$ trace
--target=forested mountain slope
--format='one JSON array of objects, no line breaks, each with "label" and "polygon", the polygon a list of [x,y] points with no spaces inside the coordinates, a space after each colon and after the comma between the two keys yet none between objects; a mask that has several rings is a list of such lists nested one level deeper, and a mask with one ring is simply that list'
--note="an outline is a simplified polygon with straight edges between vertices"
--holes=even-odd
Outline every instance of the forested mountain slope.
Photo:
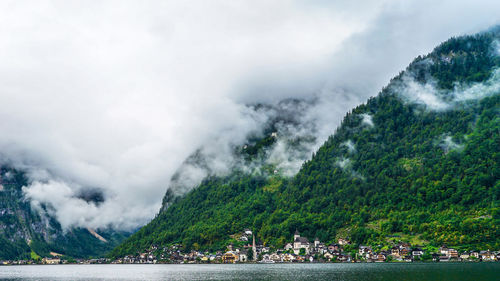
[{"label": "forested mountain slope", "polygon": [[500,247],[500,162],[500,84],[499,31],[493,30],[480,34],[449,39],[427,56],[417,58],[376,96],[347,113],[341,125],[295,176],[288,178],[278,174],[254,174],[237,169],[229,176],[222,177],[212,176],[205,179],[197,188],[182,196],[167,195],[169,204],[157,217],[112,252],[112,256],[134,254],[154,244],[161,245],[180,243],[186,248],[220,250],[231,240],[230,235],[250,227],[265,244],[273,246],[281,246],[290,241],[296,228],[305,236],[329,242],[339,237],[349,237],[353,242],[374,245],[388,245],[391,239],[410,239],[420,244],[439,245],[444,243],[460,248],[492,249]]},{"label": "forested mountain slope", "polygon": [[25,198],[22,190],[22,186],[27,186],[28,182],[24,172],[22,172],[5,166],[0,168],[0,260],[5,259],[11,260],[20,259],[35,259],[43,257],[52,257],[51,252],[75,258],[92,257],[101,256],[122,241],[126,237],[125,233],[106,230],[97,232],[108,241],[106,242],[101,241],[90,233],[87,229],[75,228],[63,231],[59,223],[52,217],[48,215],[42,215],[32,208],[30,201]]}]

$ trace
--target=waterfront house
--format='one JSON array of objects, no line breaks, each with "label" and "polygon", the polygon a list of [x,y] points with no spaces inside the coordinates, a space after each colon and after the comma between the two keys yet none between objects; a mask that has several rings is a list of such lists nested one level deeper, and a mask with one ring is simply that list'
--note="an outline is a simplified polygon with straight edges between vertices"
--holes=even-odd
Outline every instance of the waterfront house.
[{"label": "waterfront house", "polygon": [[460,259],[462,260],[466,260],[469,259],[470,255],[468,252],[464,252],[460,255]]},{"label": "waterfront house", "polygon": [[443,246],[439,248],[439,253],[443,255],[448,256],[448,253],[449,249],[445,246]]},{"label": "waterfront house", "polygon": [[351,257],[348,255],[342,255],[342,254],[338,256],[338,261],[343,262],[349,262],[351,261]]},{"label": "waterfront house", "polygon": [[423,255],[424,253],[424,251],[422,249],[418,248],[414,248],[412,251],[412,256],[415,257],[419,257]]},{"label": "waterfront house", "polygon": [[478,259],[480,258],[480,256],[479,252],[475,251],[474,251],[470,253],[470,257],[472,257]]},{"label": "waterfront house", "polygon": [[455,249],[450,248],[449,250],[448,248],[448,256],[452,259],[458,259],[459,255],[457,250]]},{"label": "waterfront house", "polygon": [[413,262],[413,257],[411,255],[407,255],[403,257],[403,261],[408,262]]},{"label": "waterfront house", "polygon": [[60,258],[43,258],[42,261],[43,264],[60,264],[61,262]]},{"label": "waterfront house", "polygon": [[270,260],[270,254],[266,254],[262,255],[262,260],[267,260],[265,261]]},{"label": "waterfront house", "polygon": [[269,255],[269,259],[275,262],[282,262],[282,259],[280,255],[276,253],[273,253]]},{"label": "waterfront house", "polygon": [[374,261],[379,262],[385,262],[386,258],[386,255],[382,254],[384,253],[380,253],[376,256],[376,260]]},{"label": "waterfront house", "polygon": [[225,263],[234,263],[238,261],[239,257],[239,255],[232,251],[229,251],[222,255],[222,262]]},{"label": "waterfront house", "polygon": [[481,260],[486,261],[492,261],[496,260],[496,256],[490,251],[489,250],[487,251],[481,251],[480,254]]},{"label": "waterfront house", "polygon": [[370,258],[370,253],[371,255],[372,251],[371,247],[367,246],[360,245],[359,248],[358,252],[360,256],[360,257],[365,258]]},{"label": "waterfront house", "polygon": [[219,252],[216,253],[216,258],[214,259],[218,262],[222,262],[223,261],[222,259],[223,253]]},{"label": "waterfront house", "polygon": [[450,256],[439,256],[439,261],[442,262],[446,262],[450,261]]},{"label": "waterfront house", "polygon": [[286,253],[284,254],[283,255],[282,260],[285,262],[293,262],[295,260],[295,256],[294,254]]},{"label": "waterfront house", "polygon": [[243,251],[239,252],[239,254],[238,261],[241,262],[247,262],[248,260],[247,252],[246,251]]},{"label": "waterfront house", "polygon": [[324,258],[328,260],[330,260],[335,256],[329,252],[327,252],[324,254]]}]

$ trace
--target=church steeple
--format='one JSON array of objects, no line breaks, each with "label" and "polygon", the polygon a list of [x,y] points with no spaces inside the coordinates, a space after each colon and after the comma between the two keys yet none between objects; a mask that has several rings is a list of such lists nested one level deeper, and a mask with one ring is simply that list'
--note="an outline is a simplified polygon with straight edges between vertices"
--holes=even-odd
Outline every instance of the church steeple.
[{"label": "church steeple", "polygon": [[296,228],[296,230],[294,236],[294,242],[295,240],[296,239],[300,237],[300,234]]},{"label": "church steeple", "polygon": [[253,239],[252,246],[253,256],[253,260],[256,261],[257,261],[257,252],[256,248],[255,235],[256,234],[252,233]]}]

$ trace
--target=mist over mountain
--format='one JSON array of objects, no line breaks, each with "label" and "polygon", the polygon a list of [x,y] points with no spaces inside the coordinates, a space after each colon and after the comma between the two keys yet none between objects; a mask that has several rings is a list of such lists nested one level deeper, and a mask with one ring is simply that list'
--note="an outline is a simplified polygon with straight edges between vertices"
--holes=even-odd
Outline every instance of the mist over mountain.
[{"label": "mist over mountain", "polygon": [[[43,257],[49,257],[53,255],[69,258],[84,258],[101,256],[108,252],[130,235],[128,232],[118,231],[107,228],[100,229],[80,228],[62,229],[61,225],[51,214],[52,205],[35,204],[23,195],[23,186],[27,185],[27,175],[23,172],[4,166],[0,170],[0,260],[39,260]],[[83,200],[97,205],[103,200],[100,192],[94,188],[94,192],[80,194]]]},{"label": "mist over mountain", "polygon": [[[224,132],[220,135],[208,140],[186,159],[173,176],[168,186],[168,190],[177,195],[182,195],[194,188],[205,178],[209,176],[225,176],[237,170],[251,174],[261,174],[278,173],[289,177],[294,175],[300,168],[304,161],[308,160],[312,154],[329,134],[331,126],[335,126],[337,112],[344,109],[337,108],[338,104],[333,96],[313,96],[309,99],[285,99],[272,104],[266,103],[260,103],[246,106],[246,113],[255,123],[255,128],[248,131],[244,138],[235,139],[230,133],[228,137]],[[331,114],[324,114],[326,106],[331,109]]]},{"label": "mist over mountain", "polygon": [[[231,242],[242,247],[245,242],[233,238],[244,229],[252,229],[260,241],[272,248],[281,249],[299,228],[305,237],[319,237],[320,241],[335,242],[339,238],[348,238],[356,245],[370,245],[379,249],[392,247],[395,237],[400,241],[435,247],[444,244],[463,250],[499,248],[499,239],[500,153],[500,82],[498,78],[500,28],[493,28],[475,35],[452,38],[441,44],[427,55],[418,57],[374,97],[348,111],[339,126],[294,176],[288,176],[272,169],[267,173],[256,173],[240,169],[235,165],[230,173],[206,176],[197,187],[182,196],[167,191],[161,213],[112,252],[112,256],[132,255],[150,249],[153,245],[163,247],[180,244],[184,250],[221,250]],[[256,143],[261,143],[260,151],[264,156],[274,149],[264,133]]]}]

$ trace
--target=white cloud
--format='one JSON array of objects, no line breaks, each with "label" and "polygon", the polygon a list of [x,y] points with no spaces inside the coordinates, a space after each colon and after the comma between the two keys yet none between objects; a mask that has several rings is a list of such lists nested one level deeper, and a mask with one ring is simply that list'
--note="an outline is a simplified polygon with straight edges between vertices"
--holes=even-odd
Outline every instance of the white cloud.
[{"label": "white cloud", "polygon": [[356,148],[354,142],[351,140],[349,140],[347,141],[341,144],[346,147],[349,153],[356,153]]},{"label": "white cloud", "polygon": [[500,93],[500,69],[493,70],[490,78],[483,82],[476,82],[471,84],[465,83],[460,83],[456,84],[453,90],[440,90],[435,85],[436,83],[432,81],[424,84],[417,81],[410,75],[404,75],[403,79],[401,84],[397,84],[393,89],[397,93],[401,94],[404,99],[409,102],[423,105],[430,110],[446,110],[452,108],[458,104],[472,100],[482,99],[482,98]]},{"label": "white cloud", "polygon": [[462,102],[475,99],[479,99],[496,94],[500,93],[500,69],[495,69],[492,73],[490,78],[484,82],[480,83],[474,83],[471,85],[457,85],[452,93],[454,102]]},{"label": "white cloud", "polygon": [[443,135],[440,140],[438,145],[439,145],[444,152],[447,153],[452,150],[458,150],[458,151],[462,150],[464,146],[463,144],[459,144],[455,142],[454,142],[452,137],[448,135]]},{"label": "white cloud", "polygon": [[[500,5],[497,1],[469,2],[395,1],[343,1],[332,3],[325,1],[278,1],[4,1],[0,3],[0,120],[0,151],[3,161],[28,170],[32,183],[24,192],[35,202],[52,203],[57,218],[66,226],[75,225],[96,227],[110,225],[128,228],[146,223],[158,210],[170,177],[188,155],[204,144],[219,138],[221,145],[208,148],[213,155],[223,155],[228,143],[238,143],[261,123],[245,109],[244,103],[274,102],[286,97],[310,97],[313,93],[321,101],[303,117],[315,123],[317,141],[311,149],[317,148],[338,125],[346,111],[373,95],[414,57],[430,51],[435,45],[451,36],[479,30],[497,22]],[[87,187],[104,190],[105,201],[98,206],[75,197],[79,190]],[[225,167],[225,158],[216,157],[211,165]]]},{"label": "white cloud", "polygon": [[373,116],[369,114],[365,113],[360,115],[362,116],[362,123],[363,124],[369,127],[374,127]]},{"label": "white cloud", "polygon": [[350,170],[351,162],[352,161],[348,158],[339,158],[341,159],[337,159],[335,163],[337,166],[344,170]]},{"label": "white cloud", "polygon": [[403,78],[403,88],[396,90],[406,98],[409,102],[423,105],[430,109],[435,110],[443,110],[448,108],[449,104],[441,99],[436,88],[433,84],[429,83],[423,84],[415,80],[410,76],[406,74]]}]

